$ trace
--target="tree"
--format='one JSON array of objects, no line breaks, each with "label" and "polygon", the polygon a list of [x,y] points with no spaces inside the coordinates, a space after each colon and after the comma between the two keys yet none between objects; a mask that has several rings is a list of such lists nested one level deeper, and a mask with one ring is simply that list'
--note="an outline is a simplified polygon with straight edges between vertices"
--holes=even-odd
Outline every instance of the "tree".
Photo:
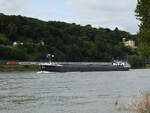
[{"label": "tree", "polygon": [[[52,21],[46,22],[37,19],[24,17],[20,16],[9,16],[1,14],[0,15],[0,59],[21,60],[39,60],[44,59],[46,54],[50,53],[55,55],[55,60],[58,61],[65,61],[63,60],[70,61],[111,61],[112,58],[122,58],[123,56],[127,56],[127,54],[131,53],[131,50],[128,51],[121,42],[123,37],[127,39],[132,39],[133,35],[129,34],[128,32],[122,31],[120,31],[117,27],[115,30],[100,28],[99,29],[95,28],[94,28],[90,25],[83,26],[74,24],[68,24],[70,23]],[[24,44],[22,45],[17,45],[19,46],[13,48],[12,43],[17,41],[19,41]],[[41,40],[43,43],[44,41],[44,45],[40,45]]]},{"label": "tree", "polygon": [[137,6],[135,12],[138,20],[142,21],[141,22],[140,27],[139,25],[140,29],[138,30],[140,30],[138,34],[139,42],[139,48],[138,46],[140,53],[139,51],[140,55],[147,57],[149,57],[150,55],[150,0],[138,0]]},{"label": "tree", "polygon": [[6,36],[0,33],[0,44],[7,45],[9,44],[9,41]]}]

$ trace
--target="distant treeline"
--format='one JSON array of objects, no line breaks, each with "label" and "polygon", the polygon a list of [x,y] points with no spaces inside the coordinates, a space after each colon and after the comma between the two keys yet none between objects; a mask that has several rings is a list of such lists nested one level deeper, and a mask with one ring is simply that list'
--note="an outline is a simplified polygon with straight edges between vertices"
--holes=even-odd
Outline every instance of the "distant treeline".
[{"label": "distant treeline", "polygon": [[[46,22],[37,19],[20,16],[8,16],[0,13],[0,60],[41,60],[45,59],[46,54],[50,53],[55,55],[54,60],[59,61],[110,61],[113,59],[126,59],[128,55],[132,55],[136,54],[135,49],[128,48],[124,46],[122,42],[122,38],[136,40],[136,36],[129,33],[125,31],[122,31],[117,28],[115,30],[111,30],[107,28],[94,28],[90,25],[83,26],[73,23],[71,24],[63,22],[51,21]],[[13,42],[17,42],[17,44],[13,46]]]}]

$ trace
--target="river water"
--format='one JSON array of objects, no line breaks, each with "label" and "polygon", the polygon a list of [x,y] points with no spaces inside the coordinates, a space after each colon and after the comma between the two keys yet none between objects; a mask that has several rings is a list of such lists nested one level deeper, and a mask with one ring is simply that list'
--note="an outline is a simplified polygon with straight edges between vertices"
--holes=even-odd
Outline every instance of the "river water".
[{"label": "river water", "polygon": [[[1,73],[0,74],[0,113],[116,113],[118,112],[115,107],[114,102],[119,95],[121,104],[128,104],[129,100],[138,92],[142,90],[150,91],[150,69],[137,69],[139,70],[134,70],[118,72],[117,71],[109,72],[81,72],[53,73],[49,73],[25,72]],[[120,111],[121,113],[126,112],[124,111]]]}]

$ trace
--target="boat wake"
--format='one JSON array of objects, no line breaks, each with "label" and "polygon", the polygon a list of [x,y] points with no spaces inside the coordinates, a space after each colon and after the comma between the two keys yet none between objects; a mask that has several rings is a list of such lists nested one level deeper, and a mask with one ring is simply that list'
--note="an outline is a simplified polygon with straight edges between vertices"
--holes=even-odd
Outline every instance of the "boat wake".
[{"label": "boat wake", "polygon": [[44,71],[39,71],[36,73],[41,74],[53,73],[54,72]]}]

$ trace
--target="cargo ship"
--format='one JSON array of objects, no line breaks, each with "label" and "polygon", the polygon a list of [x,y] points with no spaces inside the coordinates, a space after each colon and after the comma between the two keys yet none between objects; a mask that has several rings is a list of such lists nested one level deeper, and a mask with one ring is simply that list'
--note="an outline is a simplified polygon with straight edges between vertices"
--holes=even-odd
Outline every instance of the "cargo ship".
[{"label": "cargo ship", "polygon": [[78,71],[81,72],[96,71],[127,71],[131,68],[130,64],[126,63],[128,62],[116,61],[118,62],[104,63],[74,63],[76,62],[68,63],[57,63],[51,62],[45,63],[41,63],[40,66],[41,71],[57,72],[74,72]]}]

